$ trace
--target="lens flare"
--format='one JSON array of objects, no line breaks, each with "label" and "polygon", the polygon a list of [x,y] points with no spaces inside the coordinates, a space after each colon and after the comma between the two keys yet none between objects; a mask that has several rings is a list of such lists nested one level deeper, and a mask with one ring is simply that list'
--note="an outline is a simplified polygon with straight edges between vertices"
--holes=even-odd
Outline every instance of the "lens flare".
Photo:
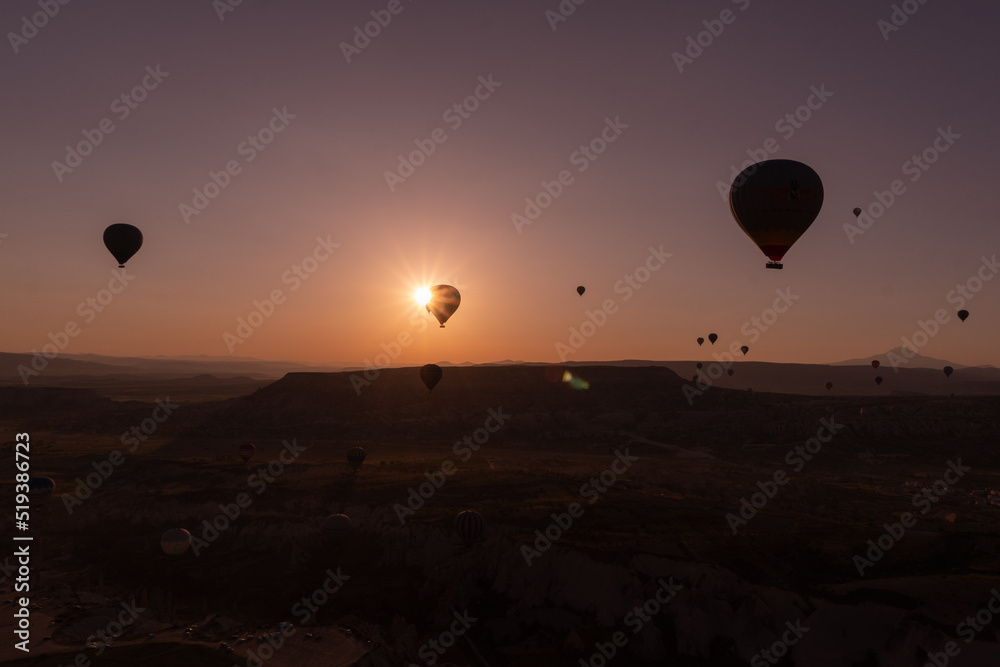
[{"label": "lens flare", "polygon": [[420,287],[414,293],[414,297],[419,306],[425,306],[432,300],[432,294],[429,287]]}]

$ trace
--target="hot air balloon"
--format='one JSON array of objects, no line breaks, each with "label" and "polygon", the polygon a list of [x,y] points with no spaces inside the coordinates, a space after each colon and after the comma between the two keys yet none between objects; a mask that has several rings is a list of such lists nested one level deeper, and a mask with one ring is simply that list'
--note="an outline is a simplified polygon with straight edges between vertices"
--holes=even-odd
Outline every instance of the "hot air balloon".
[{"label": "hot air balloon", "polygon": [[872,365],[873,369],[876,369],[880,366],[880,362],[878,360],[873,360],[871,363],[871,367]]},{"label": "hot air balloon", "polygon": [[740,348],[744,356],[748,353],[749,349],[749,347],[745,345]]},{"label": "hot air balloon", "polygon": [[696,339],[699,346],[700,346],[703,344],[704,340],[703,336]]},{"label": "hot air balloon", "polygon": [[482,533],[485,523],[482,515],[473,510],[466,510],[457,515],[455,521],[455,527],[456,531],[467,547],[477,540]]},{"label": "hot air balloon", "polygon": [[876,384],[879,385],[882,383],[883,379],[881,376],[876,376],[875,381]]},{"label": "hot air balloon", "polygon": [[129,224],[119,223],[108,226],[103,235],[104,244],[119,263],[119,268],[124,268],[124,264],[141,248],[143,241],[143,235],[139,229]]},{"label": "hot air balloon", "polygon": [[334,514],[325,518],[322,523],[323,530],[328,533],[338,537],[346,535],[354,528],[352,520],[346,515],[342,514]]},{"label": "hot air balloon", "polygon": [[348,462],[356,473],[357,472],[366,458],[366,451],[361,447],[356,446],[348,449],[346,456]]},{"label": "hot air balloon", "polygon": [[962,309],[964,310],[959,310],[957,314],[961,321],[965,321],[969,315],[969,311]]},{"label": "hot air balloon", "polygon": [[825,385],[827,389],[827,390],[831,390],[833,386],[834,386],[832,382],[827,382]]},{"label": "hot air balloon", "polygon": [[714,345],[718,338],[718,335],[714,333],[710,333],[708,336],[710,343]]},{"label": "hot air balloon", "polygon": [[54,493],[55,485],[54,480],[48,477],[40,476],[38,477],[30,477],[28,481],[28,492],[30,500],[34,503],[43,503]]},{"label": "hot air balloon", "polygon": [[444,328],[444,324],[455,312],[460,305],[461,297],[457,289],[449,285],[436,285],[430,288],[431,298],[428,302],[425,307],[428,311],[432,313],[439,322],[441,328]]},{"label": "hot air balloon", "polygon": [[585,287],[583,286],[578,286],[577,289],[578,294],[581,296],[583,295],[585,291]]},{"label": "hot air balloon", "polygon": [[734,374],[734,369],[731,368],[727,370],[729,376],[732,377]]},{"label": "hot air balloon", "polygon": [[863,210],[859,207],[857,207],[853,209],[853,214],[857,217],[859,217]]},{"label": "hot air balloon", "polygon": [[696,367],[700,370],[703,366],[704,365],[700,362],[699,361],[696,365]]},{"label": "hot air balloon", "polygon": [[175,528],[164,532],[161,538],[161,547],[166,554],[171,555],[179,555],[185,552],[189,548],[192,538],[191,534],[187,530]]},{"label": "hot air balloon", "polygon": [[257,448],[252,444],[248,443],[240,446],[238,450],[241,459],[245,464],[252,458]]},{"label": "hot air balloon", "polygon": [[441,368],[435,364],[429,364],[422,366],[419,372],[422,381],[430,392],[442,378],[443,373]]},{"label": "hot air balloon", "polygon": [[945,373],[946,377],[950,377],[954,370],[953,367],[949,366],[945,366],[943,369],[944,374]]},{"label": "hot air balloon", "polygon": [[767,160],[748,167],[739,174],[731,186],[729,200],[732,215],[743,230],[768,258],[767,268],[782,269],[780,261],[792,245],[808,228],[819,214],[824,198],[822,182],[817,173],[807,165],[791,160]]}]

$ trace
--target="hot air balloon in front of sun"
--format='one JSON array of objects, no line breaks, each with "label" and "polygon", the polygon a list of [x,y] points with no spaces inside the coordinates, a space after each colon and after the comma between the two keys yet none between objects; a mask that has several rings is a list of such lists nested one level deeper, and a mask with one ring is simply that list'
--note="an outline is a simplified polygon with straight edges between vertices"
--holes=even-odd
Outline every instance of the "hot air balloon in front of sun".
[{"label": "hot air balloon in front of sun", "polygon": [[430,297],[425,306],[426,310],[432,313],[439,322],[440,328],[444,328],[445,323],[455,312],[459,306],[461,301],[461,297],[459,292],[455,287],[448,285],[436,285],[429,288]]},{"label": "hot air balloon in front of sun", "polygon": [[783,257],[800,236],[806,231],[819,214],[824,198],[823,184],[819,176],[810,166],[792,160],[768,160],[747,167],[735,179],[730,190],[729,200],[731,213],[741,228],[768,258],[767,268],[781,269]]}]

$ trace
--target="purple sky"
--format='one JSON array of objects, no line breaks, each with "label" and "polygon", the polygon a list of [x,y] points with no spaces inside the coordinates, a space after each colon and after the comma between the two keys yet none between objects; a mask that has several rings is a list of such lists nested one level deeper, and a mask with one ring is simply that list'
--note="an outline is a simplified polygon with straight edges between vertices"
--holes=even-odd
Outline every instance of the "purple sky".
[{"label": "purple sky", "polygon": [[[154,3],[69,1],[36,32],[22,23],[40,10],[38,1],[12,0],[0,5],[0,24],[7,36],[0,63],[4,83],[0,258],[7,315],[0,325],[0,351],[38,350],[74,322],[79,328],[64,353],[234,355],[321,362],[362,360],[387,350],[396,365],[433,361],[677,359],[705,356],[693,340],[714,330],[723,346],[749,344],[752,360],[821,363],[885,352],[945,308],[947,319],[934,336],[915,339],[921,353],[969,365],[999,364],[1000,282],[984,259],[1000,254],[998,189],[988,185],[998,165],[1000,93],[994,84],[1000,9],[996,3],[928,0],[897,30],[887,33],[893,3],[773,1],[675,2],[588,0],[552,29],[551,2],[401,1],[389,24],[347,63],[341,44],[390,2],[246,1],[221,16],[211,0]],[[783,271],[765,270],[766,258],[738,228],[721,193],[744,162],[768,147],[772,157],[807,162],[824,180],[826,202],[817,220],[786,256]],[[79,303],[101,298],[116,265],[100,240],[104,227],[119,221],[142,228],[146,244],[128,264],[126,286],[99,312]],[[458,286],[464,301],[443,331],[411,297],[415,288],[440,282]],[[512,218],[566,169],[572,180],[531,225],[516,226]],[[900,196],[863,234],[848,234],[854,206],[869,210],[896,179]],[[197,215],[181,211],[232,160],[230,182]],[[435,150],[402,183],[385,178],[421,141]],[[724,30],[680,71],[673,57],[708,27]],[[87,131],[102,141],[71,172],[58,167]],[[251,330],[237,325],[277,289],[281,302]],[[605,151],[592,160],[577,151],[615,124]],[[955,289],[971,280],[967,322],[957,321]],[[644,265],[658,267],[637,290],[618,282]],[[132,110],[120,97],[144,81],[150,88]],[[269,126],[280,131],[259,150],[246,140]],[[777,289],[797,297],[772,321]],[[479,91],[467,119],[447,111]],[[608,307],[586,338],[570,333]],[[927,151],[937,160],[924,171],[909,161]],[[809,103],[802,124],[784,119]],[[661,246],[668,259],[648,260]],[[773,322],[764,332],[752,318]]]}]

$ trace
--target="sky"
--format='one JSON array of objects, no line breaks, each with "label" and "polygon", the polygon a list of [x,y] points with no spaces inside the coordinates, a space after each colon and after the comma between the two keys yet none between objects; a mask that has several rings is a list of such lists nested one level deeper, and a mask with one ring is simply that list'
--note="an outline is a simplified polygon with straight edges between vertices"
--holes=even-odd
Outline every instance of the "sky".
[{"label": "sky", "polygon": [[[53,344],[64,354],[241,356],[320,363],[363,361],[411,366],[435,361],[693,359],[746,343],[753,361],[824,363],[882,353],[908,341],[922,354],[967,365],[1000,364],[1000,281],[992,258],[1000,253],[1000,204],[995,186],[1000,93],[992,81],[1000,56],[995,37],[1000,7],[993,2],[740,0],[711,2],[411,0],[360,2],[193,0],[166,3],[11,1],[0,4],[3,160],[0,164],[0,264],[6,315],[0,322],[0,351],[31,352]],[[741,167],[767,158],[799,160],[814,168],[825,184],[824,208],[776,271],[734,220],[725,195]],[[418,286],[452,284],[462,293],[462,304],[443,330],[412,297]],[[144,233],[144,245],[120,276],[101,234],[112,223],[133,223]],[[867,229],[853,228],[855,206],[872,213]],[[694,342],[711,331],[720,335],[715,348]]]}]

